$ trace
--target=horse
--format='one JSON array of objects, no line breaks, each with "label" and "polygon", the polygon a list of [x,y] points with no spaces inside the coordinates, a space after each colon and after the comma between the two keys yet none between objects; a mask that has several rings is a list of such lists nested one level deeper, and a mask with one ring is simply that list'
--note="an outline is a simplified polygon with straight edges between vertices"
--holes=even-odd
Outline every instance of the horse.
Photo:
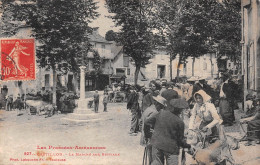
[{"label": "horse", "polygon": [[230,149],[235,150],[239,148],[239,144],[238,140],[231,136],[227,135],[223,136],[225,138],[215,139],[213,137],[213,142],[211,143],[206,140],[208,135],[198,130],[190,130],[188,133],[187,138],[187,142],[192,145],[192,150],[188,153],[191,154],[198,164],[199,165],[209,165],[222,164],[227,161],[231,164],[234,164],[234,160],[232,155],[230,151]]}]

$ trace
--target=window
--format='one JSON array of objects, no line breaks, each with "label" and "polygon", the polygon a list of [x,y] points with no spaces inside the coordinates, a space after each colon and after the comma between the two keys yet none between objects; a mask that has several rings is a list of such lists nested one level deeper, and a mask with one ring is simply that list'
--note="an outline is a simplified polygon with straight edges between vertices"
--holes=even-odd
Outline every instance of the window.
[{"label": "window", "polygon": [[45,87],[50,87],[50,74],[45,74]]},{"label": "window", "polygon": [[128,67],[129,65],[129,56],[128,56],[124,54],[123,57],[123,65],[124,67]]},{"label": "window", "polygon": [[204,60],[203,65],[203,70],[207,70],[207,64]]},{"label": "window", "polygon": [[127,68],[127,75],[130,75],[130,68]]},{"label": "window", "polygon": [[125,68],[116,68],[116,75],[121,75],[121,76],[125,75]]},{"label": "window", "polygon": [[103,49],[107,48],[106,47],[105,44],[102,44],[101,47]]},{"label": "window", "polygon": [[165,78],[165,65],[158,65],[157,68],[157,78]]}]

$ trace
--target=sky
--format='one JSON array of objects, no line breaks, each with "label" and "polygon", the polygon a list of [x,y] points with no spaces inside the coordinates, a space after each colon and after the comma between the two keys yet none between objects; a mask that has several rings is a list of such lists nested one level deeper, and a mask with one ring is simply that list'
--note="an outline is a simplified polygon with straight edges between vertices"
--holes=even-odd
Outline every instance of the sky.
[{"label": "sky", "polygon": [[99,34],[104,37],[105,37],[106,32],[110,30],[112,30],[116,32],[119,30],[119,27],[115,27],[115,25],[112,20],[112,19],[106,17],[106,16],[111,15],[108,11],[106,7],[105,6],[105,0],[96,0],[96,2],[98,2],[99,9],[98,7],[97,11],[99,12],[100,16],[89,25],[92,27],[99,27]]}]

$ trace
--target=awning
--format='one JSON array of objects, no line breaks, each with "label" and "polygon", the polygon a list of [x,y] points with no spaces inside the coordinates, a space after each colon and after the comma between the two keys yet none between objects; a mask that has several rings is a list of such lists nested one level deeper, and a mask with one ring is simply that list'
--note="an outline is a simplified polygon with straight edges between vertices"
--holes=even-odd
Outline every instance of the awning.
[{"label": "awning", "polygon": [[112,79],[125,79],[127,77],[124,75],[113,75],[109,78]]}]

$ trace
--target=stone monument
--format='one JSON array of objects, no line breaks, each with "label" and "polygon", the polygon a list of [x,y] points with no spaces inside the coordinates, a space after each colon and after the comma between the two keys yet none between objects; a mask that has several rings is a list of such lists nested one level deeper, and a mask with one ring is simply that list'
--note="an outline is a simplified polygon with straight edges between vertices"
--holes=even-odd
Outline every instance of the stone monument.
[{"label": "stone monument", "polygon": [[90,122],[94,121],[98,121],[102,119],[98,118],[98,114],[94,113],[88,106],[89,101],[94,99],[90,98],[85,98],[85,71],[86,67],[84,66],[80,66],[80,96],[79,100],[76,101],[77,105],[77,108],[75,108],[73,113],[67,115],[65,118],[61,118],[61,120],[62,124],[66,124],[70,125],[81,124]]}]

